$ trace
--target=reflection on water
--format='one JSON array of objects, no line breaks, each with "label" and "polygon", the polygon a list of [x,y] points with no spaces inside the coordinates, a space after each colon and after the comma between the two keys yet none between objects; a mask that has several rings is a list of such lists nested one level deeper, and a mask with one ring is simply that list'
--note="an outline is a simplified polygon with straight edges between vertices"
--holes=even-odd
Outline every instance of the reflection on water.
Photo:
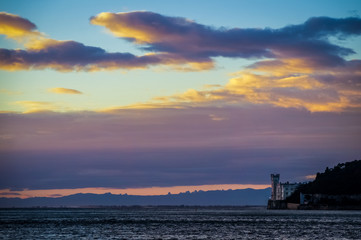
[{"label": "reflection on water", "polygon": [[0,239],[361,239],[361,211],[268,211],[263,209],[255,210],[246,210],[239,208],[173,208],[130,208],[108,209],[6,209],[0,210]]}]

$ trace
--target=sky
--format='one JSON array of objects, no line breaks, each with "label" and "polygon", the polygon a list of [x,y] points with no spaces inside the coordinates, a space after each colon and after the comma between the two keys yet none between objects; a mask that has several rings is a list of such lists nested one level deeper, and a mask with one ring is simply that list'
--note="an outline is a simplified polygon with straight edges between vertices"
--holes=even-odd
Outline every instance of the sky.
[{"label": "sky", "polygon": [[357,0],[327,1],[246,0],[212,1],[149,1],[81,0],[77,1],[13,0],[1,2],[0,11],[0,197],[63,196],[76,193],[102,193],[152,195],[189,191],[252,188],[259,189],[270,187],[270,173],[281,173],[281,181],[300,182],[311,180],[315,174],[340,163],[361,158],[361,6]]}]

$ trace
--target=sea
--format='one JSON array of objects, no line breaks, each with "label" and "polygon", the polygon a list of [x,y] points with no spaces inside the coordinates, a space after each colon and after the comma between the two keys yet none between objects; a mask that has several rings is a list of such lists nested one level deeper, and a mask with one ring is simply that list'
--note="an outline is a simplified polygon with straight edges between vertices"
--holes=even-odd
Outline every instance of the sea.
[{"label": "sea", "polygon": [[361,239],[361,211],[316,211],[284,210],[268,210],[261,208],[215,207],[121,207],[117,208],[40,208],[18,209],[0,209],[0,239],[141,239]]}]

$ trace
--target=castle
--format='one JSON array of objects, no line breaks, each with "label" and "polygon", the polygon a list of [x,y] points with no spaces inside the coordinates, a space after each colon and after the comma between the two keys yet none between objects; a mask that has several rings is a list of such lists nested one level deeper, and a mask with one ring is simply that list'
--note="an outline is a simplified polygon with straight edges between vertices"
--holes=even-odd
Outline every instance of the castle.
[{"label": "castle", "polygon": [[300,184],[301,183],[293,183],[285,182],[287,183],[282,183],[279,181],[280,177],[280,174],[271,174],[271,188],[272,186],[271,198],[270,200],[276,201],[274,200],[284,200],[294,192]]}]

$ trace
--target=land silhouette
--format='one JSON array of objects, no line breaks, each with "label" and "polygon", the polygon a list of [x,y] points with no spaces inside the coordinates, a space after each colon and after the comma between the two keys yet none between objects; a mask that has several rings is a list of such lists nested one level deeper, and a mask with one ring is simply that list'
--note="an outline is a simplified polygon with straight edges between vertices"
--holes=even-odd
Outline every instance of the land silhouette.
[{"label": "land silhouette", "polygon": [[284,201],[285,202],[284,206],[289,203],[300,203],[299,209],[361,209],[361,160],[355,160],[351,162],[340,163],[332,168],[327,167],[323,173],[317,173],[314,181],[300,185],[295,192]]},{"label": "land silhouette", "polygon": [[0,198],[0,207],[6,208],[17,207],[73,207],[96,206],[133,206],[137,205],[142,206],[162,206],[180,206],[178,205],[192,206],[266,206],[271,190],[269,188],[258,190],[252,189],[230,190],[204,191],[187,192],[183,193],[153,196],[141,196],[122,194],[117,195],[109,193],[103,194],[77,194],[61,197],[54,198],[46,197],[37,197],[24,199],[16,198]]},{"label": "land silhouette", "polygon": [[[24,199],[18,198],[0,198],[0,207],[4,208],[19,207],[57,207],[112,206],[178,206],[182,205],[187,206],[266,206],[271,192],[271,188],[258,190],[252,189],[230,190],[202,191],[198,191],[164,195],[150,196],[144,196],[121,194],[118,195],[109,193],[101,194],[82,193],[60,197],[36,197]],[[351,162],[341,163],[332,168],[327,167],[323,173],[317,173],[314,181],[300,185],[292,195],[281,202],[288,203],[300,203],[302,193],[306,199],[304,204],[306,207],[318,209],[324,206],[337,209],[349,206],[353,209],[358,207],[361,208],[361,160],[356,160]]]}]

